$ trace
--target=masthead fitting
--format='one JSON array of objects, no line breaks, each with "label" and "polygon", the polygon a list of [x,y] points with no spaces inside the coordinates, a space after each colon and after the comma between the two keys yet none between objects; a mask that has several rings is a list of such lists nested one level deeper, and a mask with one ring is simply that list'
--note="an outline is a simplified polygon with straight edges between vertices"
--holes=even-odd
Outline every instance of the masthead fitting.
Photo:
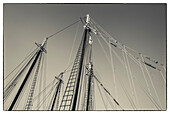
[{"label": "masthead fitting", "polygon": [[44,47],[47,42],[48,38],[45,38],[41,46]]},{"label": "masthead fitting", "polygon": [[90,17],[88,13],[86,16],[86,23],[87,25],[90,21]]}]

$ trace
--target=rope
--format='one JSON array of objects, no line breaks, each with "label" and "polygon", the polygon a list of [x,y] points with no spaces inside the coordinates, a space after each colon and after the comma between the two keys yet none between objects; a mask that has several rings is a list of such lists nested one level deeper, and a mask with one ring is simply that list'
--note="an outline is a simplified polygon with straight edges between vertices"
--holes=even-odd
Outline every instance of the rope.
[{"label": "rope", "polygon": [[[54,83],[55,87],[54,85],[50,92],[51,93],[52,93],[53,90],[57,85],[58,83],[57,81],[55,85]],[[49,105],[48,109],[49,107],[50,109],[50,103],[53,103],[49,101],[51,100],[46,101],[48,102],[47,105],[48,107]],[[52,98],[53,100],[54,94],[53,97],[52,94],[51,94],[50,94],[49,99],[51,98],[52,95]],[[43,106],[43,108],[44,108],[44,107]]]},{"label": "rope", "polygon": [[98,89],[103,102],[104,106],[106,110],[108,109],[103,97],[103,96],[100,89],[98,84],[96,84]]},{"label": "rope", "polygon": [[119,81],[123,90],[125,93],[125,94],[127,97],[131,105],[134,110],[137,109],[134,103],[129,94],[124,85],[122,81],[118,78]]},{"label": "rope", "polygon": [[93,75],[94,77],[104,90],[113,100],[116,104],[117,105],[123,110],[124,110],[116,100],[110,93],[104,86],[97,78],[95,75]]},{"label": "rope", "polygon": [[47,85],[47,87],[46,86],[41,92],[40,91],[38,95],[34,97],[33,102],[35,102],[42,94],[46,89],[47,91],[47,88],[49,88],[53,83],[54,85],[55,80],[55,78],[52,82]]},{"label": "rope", "polygon": [[132,83],[132,86],[134,90],[135,98],[137,104],[139,107],[138,97],[137,96],[136,89],[134,83],[132,74],[129,61],[127,55],[125,47],[124,46],[125,56],[127,63],[127,67],[129,71],[129,75],[131,79]]},{"label": "rope", "polygon": [[[114,68],[112,54],[111,49],[111,45],[109,41],[109,45],[108,43],[109,47],[109,49],[111,61],[112,72],[113,78],[113,83],[115,95],[115,98],[118,99],[117,96],[117,92],[116,81],[116,77]],[[116,109],[116,106],[115,107]]]},{"label": "rope", "polygon": [[76,40],[79,27],[79,24],[81,23],[79,23],[76,30],[75,36],[71,50],[68,62],[67,66],[69,66],[70,61],[73,53],[73,49],[75,45],[75,42]]},{"label": "rope", "polygon": [[[30,89],[31,85],[32,84],[29,84],[31,80],[31,74],[30,77],[27,81],[25,85],[25,86],[20,94],[20,95],[13,109],[16,108],[17,110],[17,108],[21,101],[22,102],[23,102],[22,99],[26,98],[27,98],[28,94],[26,91],[26,90]],[[35,67],[34,67],[32,71],[36,70],[35,69]],[[26,99],[25,102],[24,104],[27,104],[26,103]],[[24,105],[22,105],[24,106],[26,105]],[[24,93],[25,93],[26,94],[24,94]],[[24,98],[23,97],[24,95]],[[21,102],[21,104],[22,104],[22,103]],[[23,109],[24,109],[25,108],[23,108]]]},{"label": "rope", "polygon": [[148,82],[146,78],[146,76],[144,72],[144,70],[140,61],[139,60],[140,67],[144,77],[144,79],[146,83],[147,88],[150,95],[152,96],[150,88]]},{"label": "rope", "polygon": [[133,91],[135,90],[133,89],[130,77],[129,70],[128,69],[126,60],[124,51],[122,49],[122,54],[124,59],[126,71],[127,72],[128,80],[130,87],[132,91],[132,96],[134,97]]},{"label": "rope", "polygon": [[37,49],[37,47],[34,51],[29,54],[26,58],[21,61],[21,63],[18,63],[20,64],[16,66],[4,79],[4,80],[8,78],[20,65],[33,54]]},{"label": "rope", "polygon": [[[12,78],[9,83],[8,83],[4,89],[5,89],[4,96],[4,101],[5,103],[7,99],[11,92],[12,92],[13,88],[14,88],[21,77],[21,75],[25,70],[33,59],[35,55],[29,60],[29,62],[25,65],[24,63],[25,67],[21,70],[20,68],[21,71],[20,72],[18,71],[16,74],[18,74],[17,76]],[[19,74],[17,73],[19,72]],[[13,79],[14,78],[16,79]]]},{"label": "rope", "polygon": [[58,31],[51,35],[47,37],[48,39],[59,33],[72,26],[80,21],[80,18],[79,20],[69,25]]},{"label": "rope", "polygon": [[[55,85],[54,84],[50,91],[45,96],[40,102],[37,106],[39,107],[35,107],[35,110],[37,108],[39,110],[40,107],[41,107],[42,104],[44,104],[45,101],[46,101],[47,98],[48,98],[48,96],[52,94],[52,92],[55,86],[56,86],[56,84]],[[43,108],[43,109],[45,109]],[[42,102],[42,103],[41,102]],[[41,103],[41,104],[40,103]]]},{"label": "rope", "polygon": [[141,81],[136,80],[138,81],[139,88],[140,87],[148,97],[150,100],[158,110],[162,108],[157,104],[157,102],[151,97],[150,96],[150,95],[147,91],[142,85],[140,82]]},{"label": "rope", "polygon": [[[35,57],[36,53],[31,57],[31,58],[26,61],[26,62],[19,70],[15,75],[8,83],[5,87],[4,89],[5,89],[10,85],[8,84],[12,84],[10,83],[15,80],[19,75],[21,75],[24,70],[25,68],[26,70],[26,68],[33,59]],[[14,78],[15,78],[15,79],[14,80]]]},{"label": "rope", "polygon": [[[106,35],[106,38],[112,38],[117,45],[119,45],[120,50],[122,46],[123,45],[130,50],[131,50],[137,54],[141,53],[129,47],[124,45],[124,44],[119,42],[105,31],[99,24],[95,23],[96,22],[92,19],[91,18],[93,26],[97,31],[97,33],[103,34]],[[148,59],[151,61],[155,63],[164,68],[165,72],[166,70],[163,64],[160,64],[159,62],[159,65],[157,60],[156,62],[154,58],[153,60],[150,56],[149,58],[150,58],[152,59]],[[104,33],[100,33],[99,30],[103,32]],[[147,59],[147,57],[149,56],[147,56],[143,54]],[[94,25],[95,25],[95,26],[94,27]],[[97,28],[96,29],[96,27],[97,27]],[[99,28],[99,29],[98,30],[98,28]],[[158,69],[157,68],[157,70],[158,70]]]},{"label": "rope", "polygon": [[165,84],[166,82],[166,80],[162,72],[163,71],[159,71],[164,81]]},{"label": "rope", "polygon": [[97,37],[98,36],[95,36],[101,47],[104,53],[109,64],[110,64],[108,55],[107,54],[105,50],[100,41]]},{"label": "rope", "polygon": [[113,107],[114,110],[115,105],[114,107],[113,101],[112,103],[109,96],[108,98],[108,93],[107,95],[105,91],[104,93],[105,95],[107,100],[111,107]]},{"label": "rope", "polygon": [[[162,107],[161,103],[156,90],[152,80],[149,72],[145,64],[144,65],[144,66],[146,70],[149,77],[150,81],[155,93],[159,103],[160,103],[161,107]],[[144,63],[144,59],[141,53],[142,62],[143,61]]]}]

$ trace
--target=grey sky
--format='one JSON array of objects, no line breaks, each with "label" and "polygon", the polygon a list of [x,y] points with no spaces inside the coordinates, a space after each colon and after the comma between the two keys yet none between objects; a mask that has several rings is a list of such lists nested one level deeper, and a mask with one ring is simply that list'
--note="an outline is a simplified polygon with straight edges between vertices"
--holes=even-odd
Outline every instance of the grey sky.
[{"label": "grey sky", "polygon": [[[112,36],[122,43],[135,50],[156,59],[161,63],[166,64],[166,4],[5,4],[4,7],[4,64],[5,76],[21,62],[30,50],[36,47],[34,42],[38,42],[41,43],[44,39],[46,37],[76,21],[81,17],[84,17],[88,12],[93,20],[101,26]],[[63,32],[55,36],[48,40],[47,51],[47,74],[50,80],[66,68],[68,64],[70,53],[73,41],[75,37],[76,30],[78,23],[70,28]],[[102,50],[94,36],[94,66],[100,74],[101,76],[105,75],[112,75],[110,65],[105,61],[107,61]],[[74,46],[74,50],[72,54],[71,61],[73,61],[82,36],[81,32],[83,28],[82,24],[78,24],[80,29],[77,34],[76,45]],[[161,101],[161,103],[165,108],[165,86],[160,82],[163,87],[157,87],[158,89]],[[109,89],[107,82],[112,76],[105,77],[104,82]],[[125,99],[123,95],[120,95],[120,103],[125,103]],[[156,77],[154,84],[158,83],[161,78]],[[115,63],[119,72],[122,66]],[[141,109],[148,109],[141,106]],[[145,105],[142,101],[141,104]],[[113,82],[110,81],[108,84]],[[132,69],[134,68],[132,64]],[[127,105],[122,105],[125,107]],[[110,89],[112,88],[110,85]]]}]

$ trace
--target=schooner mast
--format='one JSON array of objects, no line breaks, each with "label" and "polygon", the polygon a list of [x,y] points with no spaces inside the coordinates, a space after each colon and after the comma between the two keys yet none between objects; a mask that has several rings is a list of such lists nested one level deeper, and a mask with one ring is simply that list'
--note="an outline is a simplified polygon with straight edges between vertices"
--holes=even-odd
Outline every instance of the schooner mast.
[{"label": "schooner mast", "polygon": [[[8,109],[9,111],[14,110],[17,103],[22,95],[22,91],[25,89],[32,77],[32,81],[30,85],[30,90],[28,91],[28,95],[26,100],[26,104],[24,108],[26,110],[32,110],[35,94],[34,96],[37,80],[38,74],[41,68],[42,58],[43,53],[47,53],[46,48],[47,40],[51,37],[80,21],[81,20],[83,24],[83,35],[72,66],[70,74],[67,81],[63,80],[63,75],[66,71],[60,73],[59,76],[56,76],[57,81],[55,84],[52,98],[47,96],[50,100],[49,99],[50,104],[48,110],[64,110],[62,111],[69,110],[67,111],[84,110],[88,111],[91,110],[95,110],[94,95],[95,90],[94,87],[95,84],[100,86],[105,93],[105,95],[109,96],[112,101],[114,102],[115,106],[112,105],[114,109],[120,108],[120,110],[125,110],[120,105],[118,101],[113,96],[95,74],[94,68],[95,70],[95,65],[93,62],[93,55],[92,51],[93,45],[93,40],[92,38],[93,34],[97,36],[98,34],[97,41],[100,38],[104,40],[108,46],[109,44],[110,54],[113,51],[111,45],[115,48],[120,48],[123,54],[124,61],[120,61],[125,67],[130,76],[132,71],[128,69],[130,67],[129,62],[127,57],[129,56],[131,57],[130,53],[126,49],[127,47],[116,40],[111,39],[111,36],[101,28],[94,23],[88,13],[85,18],[79,20],[65,28],[53,34],[45,39],[42,44],[34,43],[39,47],[32,56],[26,63],[22,70],[20,70],[18,74],[14,80],[9,84],[5,90],[4,98],[7,99],[7,98],[13,89],[20,78],[21,74],[25,76],[21,82],[19,88],[14,96],[14,98]],[[153,60],[151,58],[145,57],[140,53],[142,60],[138,57],[132,56],[134,60],[137,60],[137,62],[140,66],[142,71],[144,70],[141,64],[144,64],[146,71],[148,66],[152,68],[152,69],[162,71],[154,66],[150,63],[144,60],[145,59]],[[136,109],[134,101],[137,99],[132,99],[127,91],[126,91],[124,86],[122,86],[130,102],[135,109]],[[159,111],[161,108],[153,98],[150,92],[148,95],[153,103],[156,107]],[[66,84],[64,93],[60,96],[61,95],[60,91],[64,82]],[[111,63],[113,71],[114,67],[113,66],[114,62],[112,60]],[[152,61],[156,64],[159,63],[156,61]],[[27,71],[24,75],[23,71]],[[132,92],[136,89],[132,88]],[[45,98],[43,96],[42,102]],[[148,70],[147,72],[148,76],[149,74]],[[131,96],[135,98],[135,95]],[[134,81],[133,77],[131,80]],[[85,89],[82,90],[83,86]],[[117,58],[120,60],[122,58]],[[144,76],[146,74],[143,72]],[[81,107],[79,106],[81,102]],[[26,68],[29,70],[25,70]],[[120,80],[120,84],[122,83]],[[51,92],[50,94],[52,94],[52,90]],[[60,102],[60,98],[62,98]],[[149,84],[148,87],[149,90]],[[99,43],[101,46],[100,42]]]}]

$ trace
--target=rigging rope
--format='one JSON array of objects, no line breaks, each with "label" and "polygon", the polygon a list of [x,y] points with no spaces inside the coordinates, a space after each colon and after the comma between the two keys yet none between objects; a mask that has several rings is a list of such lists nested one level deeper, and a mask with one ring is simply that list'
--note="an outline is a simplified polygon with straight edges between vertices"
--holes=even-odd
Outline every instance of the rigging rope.
[{"label": "rigging rope", "polygon": [[97,78],[94,74],[93,76],[101,86],[105,91],[113,100],[116,104],[117,105],[123,110],[124,110],[121,106],[116,100],[110,93],[104,86]]},{"label": "rigging rope", "polygon": [[108,109],[103,97],[103,96],[98,84],[96,84],[98,89],[103,102],[104,106],[106,110]]},{"label": "rigging rope", "polygon": [[69,58],[67,66],[69,66],[70,61],[73,53],[73,49],[75,45],[75,42],[77,38],[78,28],[79,30],[79,24],[81,23],[78,23],[77,30],[76,31],[74,40],[72,46]]},{"label": "rigging rope", "polygon": [[[116,75],[115,75],[115,69],[114,69],[114,65],[113,65],[113,58],[112,58],[111,45],[110,42],[109,43],[108,45],[109,45],[110,58],[111,58],[112,75],[113,75],[113,87],[114,87],[115,98],[118,99],[118,97],[117,98]],[[115,105],[115,108],[116,108],[116,105]],[[109,40],[110,41],[110,40]]]},{"label": "rigging rope", "polygon": [[163,79],[165,84],[166,84],[166,80],[162,72],[163,71],[159,71]]},{"label": "rigging rope", "polygon": [[[130,55],[132,54],[127,51],[126,55],[127,54],[130,58],[131,57],[132,60],[134,60],[134,62],[139,63],[137,62],[136,57],[135,59],[133,55]],[[98,35],[100,35],[102,39],[104,39],[101,33]],[[136,53],[138,52],[136,51],[135,51]],[[105,40],[104,41],[107,43]],[[117,57],[119,58],[121,57]],[[109,39],[109,41],[110,41],[110,40]],[[126,47],[127,47],[127,46],[126,45]],[[133,51],[134,51],[134,50],[133,49]],[[119,60],[120,60],[121,59],[119,59]],[[121,61],[121,63],[122,63],[122,62]],[[139,65],[140,64],[138,64],[138,65]]]},{"label": "rigging rope", "polygon": [[150,100],[158,110],[161,109],[162,109],[157,103],[150,95],[146,89],[144,88],[140,82],[141,81],[136,80],[138,81],[138,85],[144,92],[148,97]]},{"label": "rigging rope", "polygon": [[131,105],[134,110],[137,109],[133,101],[125,87],[122,81],[118,78],[119,81],[123,90],[125,93]]},{"label": "rigging rope", "polygon": [[25,64],[22,65],[22,66],[12,79],[11,79],[5,87],[4,89],[6,89],[9,85],[10,83],[11,85],[11,81],[12,82],[20,75],[21,75],[24,70],[25,68],[26,70],[26,68],[33,59],[35,57],[36,53],[31,57],[31,58],[27,60]]},{"label": "rigging rope", "polygon": [[69,25],[58,31],[51,35],[47,37],[48,39],[59,33],[72,26],[80,21],[80,18],[79,20]]},{"label": "rigging rope", "polygon": [[[24,67],[22,70],[20,69],[21,71],[19,71],[16,73],[17,74],[16,77],[14,77],[15,79],[12,78],[8,84],[6,85],[6,87],[4,88],[5,89],[5,92],[4,92],[4,100],[6,102],[6,100],[14,88],[21,77],[21,74],[23,73],[33,59],[36,54],[28,61],[29,62],[24,64],[22,67]],[[19,72],[19,74],[18,73]],[[26,64],[26,65],[25,64]],[[25,66],[24,65],[25,65]]]},{"label": "rigging rope", "polygon": [[111,107],[113,107],[114,110],[115,105],[114,107],[113,101],[112,103],[109,96],[108,98],[108,95],[105,91],[104,93],[105,95],[107,100]]},{"label": "rigging rope", "polygon": [[[105,34],[107,36],[104,38],[112,38],[117,45],[119,45],[120,50],[122,46],[123,45],[130,50],[131,50],[137,54],[141,53],[129,47],[124,45],[124,44],[119,42],[105,31],[103,28],[92,19],[91,18],[92,21],[90,22],[94,25],[93,26],[97,31],[96,32],[101,34]],[[162,64],[161,64],[156,60],[152,58],[145,55],[144,56],[144,57],[149,59],[151,61],[164,68],[165,72],[166,71],[165,66]],[[101,31],[104,33],[99,32]]]},{"label": "rigging rope", "polygon": [[134,97],[136,101],[136,104],[140,107],[137,95],[136,90],[134,83],[134,82],[131,69],[130,66],[129,59],[128,61],[127,51],[125,47],[124,48],[125,56],[127,64],[127,67],[129,71],[129,75],[131,79],[132,83],[132,86],[134,91],[135,97]]},{"label": "rigging rope", "polygon": [[[51,95],[53,90],[57,83],[55,84],[54,84],[50,91],[44,96],[46,97],[43,97],[43,98],[37,106],[37,107],[33,108],[36,109],[37,108],[39,111],[39,108],[43,105],[47,98],[49,98],[49,95]],[[43,109],[45,109],[44,107]]]},{"label": "rigging rope", "polygon": [[34,97],[33,102],[34,102],[41,96],[43,92],[49,88],[51,86],[52,86],[53,83],[54,85],[55,79],[50,83],[40,92],[39,93],[38,95]]},{"label": "rigging rope", "polygon": [[20,64],[16,66],[4,79],[4,80],[8,78],[20,65],[27,59],[32,55],[33,55],[33,53],[38,49],[37,47],[34,51],[29,54],[26,58],[21,61],[21,63],[18,63]]},{"label": "rigging rope", "polygon": [[[159,103],[160,103],[161,109],[162,107],[162,106],[159,98],[155,87],[152,80],[149,72],[145,64],[144,65],[144,66],[146,70],[149,77],[150,81],[155,93]],[[142,62],[143,61],[144,63],[144,59],[141,53]]]},{"label": "rigging rope", "polygon": [[131,81],[129,72],[126,59],[125,56],[125,54],[123,50],[122,49],[122,54],[124,59],[126,71],[127,72],[128,80],[130,87],[132,91],[132,95],[134,98],[134,91]]},{"label": "rigging rope", "polygon": [[150,95],[152,96],[150,88],[148,82],[146,78],[146,76],[144,72],[144,70],[142,66],[140,59],[139,61],[140,67],[143,74],[144,79],[146,83],[147,88]]},{"label": "rigging rope", "polygon": [[107,53],[101,43],[97,36],[95,36],[101,47],[104,53],[109,64],[110,64],[108,55],[107,54]]},{"label": "rigging rope", "polygon": [[[28,96],[28,93],[25,91],[31,87],[31,84],[29,84],[31,80],[31,78],[29,78],[25,84],[25,86],[22,90],[19,97],[18,98],[18,99],[15,105],[14,106],[14,110],[16,107],[16,110],[18,106],[21,105],[23,106],[24,108],[22,110],[26,107],[24,107],[26,105],[22,105],[22,103],[21,104],[19,103],[24,101],[21,100],[27,97],[25,96]],[[35,67],[34,67],[32,71],[36,70],[35,69]],[[24,104],[26,104],[26,99],[25,102]]]}]

